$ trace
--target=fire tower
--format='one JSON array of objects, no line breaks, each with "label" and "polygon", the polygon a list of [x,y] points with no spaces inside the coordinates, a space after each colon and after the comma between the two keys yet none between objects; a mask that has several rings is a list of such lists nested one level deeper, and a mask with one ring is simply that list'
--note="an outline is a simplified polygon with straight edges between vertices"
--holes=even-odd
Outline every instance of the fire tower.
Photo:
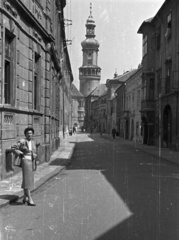
[{"label": "fire tower", "polygon": [[80,88],[80,92],[85,96],[86,96],[91,93],[91,91],[95,89],[99,84],[101,76],[101,69],[98,65],[98,54],[99,44],[97,40],[95,38],[95,28],[96,26],[92,16],[92,5],[90,2],[90,15],[87,20],[86,23],[86,39],[83,41],[81,43],[83,54],[83,61],[82,65],[79,69]]}]

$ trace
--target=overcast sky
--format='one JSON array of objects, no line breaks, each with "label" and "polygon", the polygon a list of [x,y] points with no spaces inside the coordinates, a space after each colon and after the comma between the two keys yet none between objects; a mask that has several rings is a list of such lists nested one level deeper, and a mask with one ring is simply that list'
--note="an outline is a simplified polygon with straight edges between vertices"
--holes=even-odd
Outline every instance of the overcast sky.
[{"label": "overcast sky", "polygon": [[72,68],[75,86],[79,89],[79,69],[82,65],[82,51],[81,42],[85,39],[86,29],[85,25],[90,13],[90,1],[92,4],[92,15],[96,25],[95,31],[96,37],[100,44],[98,55],[98,66],[101,67],[101,79],[100,83],[106,83],[107,78],[113,78],[116,68],[119,75],[126,71],[137,68],[142,59],[142,35],[137,33],[138,30],[143,21],[154,16],[158,11],[164,2],[164,0],[90,0],[66,0],[67,4],[64,11],[66,19],[72,20],[72,25],[66,27],[66,38],[72,41],[72,45],[68,45],[68,49]]}]

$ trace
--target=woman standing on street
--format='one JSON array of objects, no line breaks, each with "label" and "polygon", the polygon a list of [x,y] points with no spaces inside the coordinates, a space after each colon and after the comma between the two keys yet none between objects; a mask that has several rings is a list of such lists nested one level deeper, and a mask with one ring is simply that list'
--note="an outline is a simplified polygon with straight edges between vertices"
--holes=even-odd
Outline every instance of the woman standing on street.
[{"label": "woman standing on street", "polygon": [[36,145],[34,141],[33,142],[34,129],[29,127],[24,130],[24,134],[26,138],[21,140],[17,142],[17,144],[11,147],[12,151],[20,158],[21,158],[22,176],[22,186],[21,186],[24,190],[24,196],[23,201],[24,205],[26,203],[30,206],[36,206],[33,201],[30,190],[33,188],[34,188],[34,172],[36,169],[36,159],[37,155],[36,150]]}]

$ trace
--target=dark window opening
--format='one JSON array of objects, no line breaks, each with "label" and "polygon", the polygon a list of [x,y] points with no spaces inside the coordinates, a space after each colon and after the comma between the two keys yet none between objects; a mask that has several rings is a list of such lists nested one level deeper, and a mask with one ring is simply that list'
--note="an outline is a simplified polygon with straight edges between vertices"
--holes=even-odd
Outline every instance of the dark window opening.
[{"label": "dark window opening", "polygon": [[149,84],[149,99],[152,100],[154,99],[154,80],[155,79],[151,78]]},{"label": "dark window opening", "polygon": [[161,92],[161,71],[158,71],[157,74],[157,97]]},{"label": "dark window opening", "polygon": [[171,28],[172,26],[172,14],[170,13],[167,17],[167,28]]},{"label": "dark window opening", "polygon": [[7,104],[11,104],[13,99],[13,77],[11,73],[13,70],[12,61],[11,57],[13,53],[13,48],[12,50],[13,45],[12,44],[13,40],[14,39],[7,34],[5,36],[5,53],[4,70],[4,103]]},{"label": "dark window opening", "polygon": [[156,33],[156,48],[159,49],[161,44],[161,28],[158,28],[158,29]]},{"label": "dark window opening", "polygon": [[34,68],[35,66],[34,75],[34,85],[33,98],[33,102],[34,108],[35,110],[39,110],[40,103],[39,102],[40,97],[39,93],[41,92],[39,92],[40,88],[40,66],[41,68],[40,63],[40,54],[39,56],[36,52],[35,54],[35,64]]},{"label": "dark window opening", "polygon": [[10,104],[10,62],[6,60],[5,61],[5,74],[4,89],[4,94],[5,104]]},{"label": "dark window opening", "polygon": [[143,58],[147,53],[147,34],[143,39]]},{"label": "dark window opening", "polygon": [[171,88],[171,63],[169,63],[168,65],[167,63],[166,70],[166,76],[165,89],[166,93],[170,92]]},{"label": "dark window opening", "polygon": [[34,78],[34,109],[37,110],[37,76],[35,73]]}]

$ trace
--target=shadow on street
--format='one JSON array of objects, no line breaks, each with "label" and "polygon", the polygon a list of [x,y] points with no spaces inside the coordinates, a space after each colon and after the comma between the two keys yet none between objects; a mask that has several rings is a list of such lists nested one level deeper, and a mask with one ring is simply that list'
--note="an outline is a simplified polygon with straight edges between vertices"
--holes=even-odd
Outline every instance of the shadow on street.
[{"label": "shadow on street", "polygon": [[179,232],[178,227],[179,215],[175,212],[178,207],[178,202],[179,198],[178,191],[179,184],[177,178],[173,178],[171,177],[178,173],[178,168],[168,165],[164,162],[160,162],[155,158],[137,150],[135,148],[121,144],[111,140],[89,135],[90,141],[84,142],[85,141],[77,142],[71,165],[67,167],[67,170],[96,170],[100,171],[107,181],[114,189],[123,203],[131,213],[128,217],[124,217],[120,222],[114,226],[108,228],[108,230],[95,238],[95,240],[136,240],[151,240],[155,239],[160,240],[179,239]]}]

